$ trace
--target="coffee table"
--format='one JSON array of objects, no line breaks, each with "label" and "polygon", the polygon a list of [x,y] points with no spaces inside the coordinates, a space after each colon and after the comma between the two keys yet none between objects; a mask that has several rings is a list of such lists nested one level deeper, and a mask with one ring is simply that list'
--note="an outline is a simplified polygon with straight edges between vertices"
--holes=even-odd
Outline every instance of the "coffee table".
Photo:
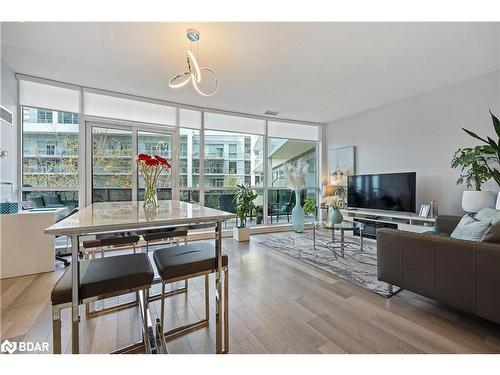
[{"label": "coffee table", "polygon": [[[363,236],[364,224],[359,222],[353,221],[347,221],[345,220],[337,224],[326,221],[319,222],[313,226],[313,247],[315,250],[317,245],[316,240],[316,231],[318,227],[331,230],[332,235],[331,240],[325,244],[318,244],[318,246],[326,247],[331,250],[336,257],[337,255],[343,258],[345,249],[346,246],[355,245],[354,241],[345,241],[344,231],[352,231],[358,228],[360,235],[360,251],[363,251]],[[335,230],[340,231],[340,241],[336,240],[335,235]],[[340,254],[337,254],[336,249],[340,247]]]}]

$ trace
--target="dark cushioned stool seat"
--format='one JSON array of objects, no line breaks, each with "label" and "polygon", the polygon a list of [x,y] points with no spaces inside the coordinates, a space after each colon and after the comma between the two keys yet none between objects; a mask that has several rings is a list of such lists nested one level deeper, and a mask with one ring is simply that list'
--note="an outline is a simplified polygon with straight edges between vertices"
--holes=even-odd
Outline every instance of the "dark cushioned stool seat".
[{"label": "dark cushioned stool seat", "polygon": [[[138,288],[144,286],[151,285],[154,277],[154,272],[147,255],[143,253],[114,256],[84,261],[80,261],[80,289],[79,294],[81,299],[104,295],[123,290]],[[52,305],[56,305],[72,302],[71,277],[71,267],[69,267],[58,281],[52,290],[51,297]]]},{"label": "dark cushioned stool seat", "polygon": [[[215,247],[209,243],[205,242],[200,242],[160,249],[155,251],[153,257],[154,261],[160,276],[164,280],[168,280],[197,273],[216,269]],[[222,255],[223,266],[227,266],[228,262],[228,255]]]}]

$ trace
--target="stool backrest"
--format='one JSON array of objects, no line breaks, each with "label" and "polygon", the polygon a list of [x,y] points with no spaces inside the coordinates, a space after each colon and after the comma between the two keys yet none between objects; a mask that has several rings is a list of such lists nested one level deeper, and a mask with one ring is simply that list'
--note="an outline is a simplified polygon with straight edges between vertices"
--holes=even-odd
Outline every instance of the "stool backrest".
[{"label": "stool backrest", "polygon": [[147,243],[161,241],[178,237],[186,237],[188,232],[188,227],[177,227],[175,228],[167,229],[163,229],[150,233],[143,234],[143,238]]},{"label": "stool backrest", "polygon": [[118,246],[131,245],[135,245],[140,241],[140,236],[136,235],[130,236],[123,236],[119,237],[107,238],[93,240],[83,241],[83,248],[89,248],[109,246]]}]

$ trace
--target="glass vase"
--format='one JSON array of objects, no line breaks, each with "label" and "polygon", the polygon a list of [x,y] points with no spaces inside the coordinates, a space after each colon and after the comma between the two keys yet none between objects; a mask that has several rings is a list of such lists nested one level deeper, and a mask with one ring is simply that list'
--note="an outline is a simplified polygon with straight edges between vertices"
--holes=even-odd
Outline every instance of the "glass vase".
[{"label": "glass vase", "polygon": [[300,201],[300,191],[296,189],[295,194],[295,205],[293,209],[292,210],[292,222],[293,230],[298,233],[302,233],[304,231],[305,217],[305,213]]},{"label": "glass vase", "polygon": [[156,186],[155,181],[151,181],[146,183],[144,197],[144,209],[147,210],[155,209],[158,207],[157,190]]}]

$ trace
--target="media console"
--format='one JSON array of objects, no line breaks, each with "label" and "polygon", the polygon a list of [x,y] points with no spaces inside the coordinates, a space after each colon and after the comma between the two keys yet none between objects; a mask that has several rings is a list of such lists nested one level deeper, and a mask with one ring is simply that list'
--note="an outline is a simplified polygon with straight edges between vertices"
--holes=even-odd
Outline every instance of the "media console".
[{"label": "media console", "polygon": [[[348,209],[344,210],[340,210],[345,220],[356,221],[364,224],[365,228],[363,232],[364,237],[376,239],[376,233],[379,228],[388,228],[404,230],[412,232],[420,233],[432,230],[435,223],[435,219],[421,217],[416,214],[412,214],[384,211],[379,211],[356,209]],[[354,231],[354,235],[359,235],[359,232]]]}]

